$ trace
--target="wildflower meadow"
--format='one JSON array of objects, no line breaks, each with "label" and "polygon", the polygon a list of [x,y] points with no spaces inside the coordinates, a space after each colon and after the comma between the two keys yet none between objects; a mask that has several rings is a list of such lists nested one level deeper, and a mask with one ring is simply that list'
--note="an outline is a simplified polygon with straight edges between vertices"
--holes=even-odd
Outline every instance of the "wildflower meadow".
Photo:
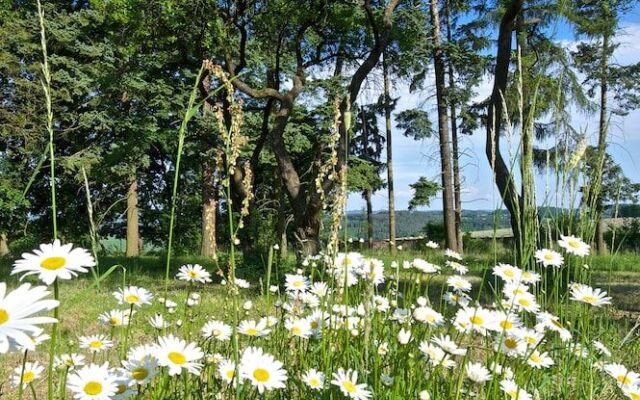
[{"label": "wildflower meadow", "polygon": [[[14,97],[0,102],[16,118],[0,118],[9,128],[39,131],[37,155],[18,152],[32,145],[31,136],[0,136],[0,197],[0,232],[7,251],[0,252],[0,399],[23,400],[331,400],[581,400],[640,399],[638,255],[632,220],[617,221],[619,209],[632,210],[640,188],[622,175],[622,169],[607,152],[607,95],[628,113],[638,101],[633,79],[640,69],[609,63],[618,27],[631,9],[612,1],[547,4],[542,2],[354,1],[73,2],[66,5],[38,0],[31,6],[16,1],[0,12],[0,31],[12,33],[0,51],[24,69],[14,75],[0,68],[0,87]],[[438,137],[441,183],[417,176],[408,210],[430,205],[435,196],[442,196],[443,213],[409,238],[396,237],[396,230],[408,229],[417,213],[395,224],[391,135],[392,87],[405,79],[411,96],[427,80],[435,81],[438,116],[437,136],[425,111],[399,112],[394,121],[418,141]],[[486,128],[488,170],[499,211],[487,213],[486,230],[465,230],[463,222],[457,140],[448,136],[478,131]],[[584,104],[602,88],[599,144],[593,145],[568,123],[569,108]],[[389,235],[374,241],[372,194],[385,188]],[[556,48],[550,14],[592,42]],[[368,206],[366,228],[358,229],[349,193],[361,194]],[[479,101],[473,89],[485,78],[493,83],[492,93]],[[127,249],[122,255],[104,244],[125,237]],[[374,92],[383,86],[381,99],[364,106],[363,93]],[[376,115],[386,117],[387,139],[378,132]],[[39,95],[33,100],[30,83],[37,78]],[[534,137],[550,147],[533,150]],[[36,122],[22,118],[23,107]],[[29,111],[37,99],[39,113]],[[386,145],[387,162],[379,157]],[[202,243],[197,257],[193,242]]]}]

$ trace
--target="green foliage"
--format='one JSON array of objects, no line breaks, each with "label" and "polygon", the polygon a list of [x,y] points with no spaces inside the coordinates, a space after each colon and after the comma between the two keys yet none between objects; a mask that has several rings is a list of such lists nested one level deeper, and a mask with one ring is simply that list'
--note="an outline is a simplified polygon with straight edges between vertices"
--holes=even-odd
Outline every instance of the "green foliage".
[{"label": "green foliage", "polygon": [[427,112],[419,109],[411,109],[400,112],[396,116],[397,127],[404,131],[403,134],[416,140],[421,140],[431,138],[435,133],[433,125]]},{"label": "green foliage", "polygon": [[412,210],[418,207],[423,206],[428,206],[431,204],[431,200],[442,190],[440,185],[436,182],[430,180],[424,177],[420,177],[418,181],[414,183],[409,185],[414,191],[414,195],[409,202],[409,210]]}]

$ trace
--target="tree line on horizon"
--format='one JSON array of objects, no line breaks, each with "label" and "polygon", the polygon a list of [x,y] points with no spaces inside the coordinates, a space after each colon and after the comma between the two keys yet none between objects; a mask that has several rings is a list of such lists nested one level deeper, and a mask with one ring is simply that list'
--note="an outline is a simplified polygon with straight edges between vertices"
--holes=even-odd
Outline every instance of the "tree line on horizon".
[{"label": "tree line on horizon", "polygon": [[[335,181],[321,177],[329,153],[337,151],[336,173],[347,164],[349,191],[362,194],[367,206],[367,240],[373,240],[372,194],[385,189],[388,196],[388,231],[392,252],[398,228],[394,203],[393,138],[397,134],[438,143],[439,171],[417,172],[411,209],[431,204],[436,193],[441,195],[444,246],[462,252],[462,135],[485,135],[486,155],[521,256],[527,258],[526,237],[539,237],[540,221],[532,182],[535,168],[564,168],[573,161],[566,154],[580,154],[580,167],[585,176],[581,202],[595,220],[593,236],[600,252],[606,250],[601,218],[608,204],[635,201],[640,187],[627,179],[608,151],[610,118],[624,115],[640,105],[640,64],[618,65],[613,54],[619,43],[621,18],[638,3],[633,1],[451,0],[268,0],[92,0],[68,1],[54,0],[44,2],[53,98],[59,230],[65,240],[89,243],[89,233],[127,238],[126,256],[139,256],[144,241],[159,245],[166,241],[178,132],[191,88],[204,59],[221,68],[231,79],[233,91],[217,90],[221,82],[206,72],[198,83],[198,97],[206,103],[188,126],[179,180],[175,244],[181,251],[214,258],[220,241],[226,240],[220,177],[224,154],[219,130],[232,123],[229,96],[239,99],[243,110],[242,130],[248,141],[238,145],[237,165],[230,179],[233,213],[249,212],[239,240],[247,248],[269,247],[277,242],[284,253],[288,245],[305,254],[320,251],[325,196],[335,190]],[[47,239],[51,218],[49,203],[46,114],[41,85],[41,52],[36,6],[32,1],[3,0],[0,17],[0,255],[27,242]],[[402,85],[435,98],[436,109],[420,108],[398,111],[394,92]],[[593,145],[570,123],[571,109],[599,114],[599,125]],[[570,49],[552,32],[559,21],[570,26],[579,44]],[[477,87],[488,78],[493,84],[490,97],[477,102]],[[362,101],[363,88],[373,86],[380,95],[372,104]],[[516,163],[512,165],[504,140],[517,143]],[[335,117],[339,118],[337,150],[331,136],[331,127]],[[543,147],[552,138],[556,145]]]}]

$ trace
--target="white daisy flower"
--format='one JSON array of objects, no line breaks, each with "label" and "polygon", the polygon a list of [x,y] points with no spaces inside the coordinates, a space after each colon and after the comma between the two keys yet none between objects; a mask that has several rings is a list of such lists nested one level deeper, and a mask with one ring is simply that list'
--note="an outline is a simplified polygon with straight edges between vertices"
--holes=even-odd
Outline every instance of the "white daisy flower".
[{"label": "white daisy flower", "polygon": [[129,313],[130,312],[116,309],[100,314],[99,319],[104,325],[111,327],[117,327],[121,326],[128,325],[129,321]]},{"label": "white daisy flower", "polygon": [[38,317],[33,315],[43,311],[48,311],[57,307],[60,303],[55,300],[43,300],[49,293],[44,286],[36,287],[32,288],[30,284],[24,284],[13,291],[7,293],[7,288],[6,283],[0,281],[0,353],[8,353],[11,342],[26,348],[33,346],[33,341],[29,334],[37,335],[42,331],[37,325],[44,324],[57,323],[56,319],[49,317]]},{"label": "white daisy flower", "polygon": [[109,349],[113,346],[113,342],[107,338],[107,336],[100,334],[92,335],[79,337],[79,344],[80,348],[84,349],[88,349],[91,353],[97,353]]},{"label": "white daisy flower", "polygon": [[157,373],[158,361],[153,357],[146,357],[141,360],[137,359],[122,360],[123,368],[120,370],[127,380],[128,386],[145,385],[151,382]]},{"label": "white daisy flower", "polygon": [[79,367],[85,365],[85,358],[83,355],[75,353],[71,353],[67,354],[62,354],[55,357],[54,362],[54,368],[62,368],[72,370]]},{"label": "white daisy flower", "polygon": [[593,288],[589,286],[582,284],[574,284],[571,288],[571,300],[582,302],[596,307],[602,307],[600,306],[611,304],[612,298],[607,296],[607,292],[605,292],[598,288]]},{"label": "white daisy flower", "polygon": [[549,356],[547,352],[539,352],[538,350],[534,350],[529,356],[527,360],[527,364],[533,367],[538,369],[547,368],[551,367],[554,363],[553,359]]},{"label": "white daisy flower", "polygon": [[176,276],[180,280],[188,282],[192,282],[207,283],[211,282],[211,275],[205,268],[198,264],[187,264],[180,267],[179,271]]},{"label": "white daisy flower", "polygon": [[320,298],[324,298],[329,292],[329,288],[326,282],[314,282],[310,289],[310,292],[314,294]]},{"label": "white daisy flower", "polygon": [[122,289],[122,288],[115,292],[113,292],[114,297],[118,300],[119,304],[123,304],[132,305],[140,307],[145,304],[151,304],[153,296],[150,292],[143,288],[135,286],[129,286]]},{"label": "white daisy flower", "polygon": [[266,321],[262,321],[257,322],[253,320],[244,320],[240,322],[238,328],[238,332],[244,335],[249,336],[256,337],[260,337],[268,335],[272,331],[266,327]]},{"label": "white daisy flower", "polygon": [[461,276],[457,275],[453,275],[448,278],[447,281],[448,286],[452,288],[455,291],[469,292],[472,288],[472,284],[468,280]]},{"label": "white daisy flower", "polygon": [[419,271],[424,273],[426,274],[430,274],[439,272],[441,268],[438,266],[434,264],[430,263],[425,260],[419,258],[415,258],[411,263],[411,266]]},{"label": "white daisy flower", "polygon": [[450,354],[458,356],[462,356],[466,354],[467,350],[459,347],[457,343],[451,339],[449,335],[444,335],[440,334],[442,335],[435,337],[435,336],[430,340],[446,352]]},{"label": "white daisy flower", "polygon": [[589,255],[590,250],[590,246],[580,239],[572,235],[567,236],[561,235],[561,239],[558,241],[558,245],[563,248],[568,253],[583,257]]},{"label": "white daisy flower", "polygon": [[527,343],[516,335],[507,335],[501,337],[495,345],[496,351],[504,354],[509,357],[516,357],[521,356],[525,354],[527,350]]},{"label": "white daisy flower", "polygon": [[412,339],[412,333],[410,329],[405,330],[403,327],[399,332],[398,331],[397,338],[398,342],[402,345],[405,345],[409,343]]},{"label": "white daisy flower", "polygon": [[467,274],[469,270],[467,266],[461,264],[455,261],[447,260],[445,263],[445,265],[451,268],[457,273],[461,275],[463,275]]},{"label": "white daisy flower", "polygon": [[246,289],[250,288],[250,283],[246,280],[239,278],[235,278],[235,285],[240,288]]},{"label": "white daisy flower", "polygon": [[436,249],[439,248],[439,244],[433,241],[429,241],[424,245],[427,247],[432,249]]},{"label": "white daisy flower", "polygon": [[203,358],[204,354],[200,348],[196,344],[187,342],[172,335],[162,337],[158,338],[158,343],[155,348],[156,350],[155,354],[157,357],[159,365],[169,368],[169,376],[179,375],[184,369],[193,374],[198,375],[202,366],[198,361]]},{"label": "white daisy flower", "polygon": [[14,387],[19,387],[22,382],[22,389],[28,388],[28,386],[41,377],[44,367],[37,362],[26,362],[23,369],[22,365],[14,369],[14,373],[12,378],[12,382]]},{"label": "white daisy flower", "polygon": [[311,325],[306,318],[288,318],[285,322],[285,327],[289,332],[293,336],[307,339],[312,334],[312,330]]},{"label": "white daisy flower", "polygon": [[444,319],[443,315],[438,312],[427,306],[421,306],[415,308],[413,312],[413,316],[415,320],[424,323],[434,326],[439,326],[444,323]]},{"label": "white daisy flower", "polygon": [[360,400],[365,400],[372,397],[372,393],[367,389],[367,385],[364,383],[358,383],[358,372],[351,370],[345,370],[341,368],[338,371],[332,374],[333,379],[331,383],[338,387],[343,394],[344,395],[351,399]]},{"label": "white daisy flower", "polygon": [[444,253],[446,257],[456,259],[454,260],[462,261],[462,257],[461,254],[450,249],[446,249]]},{"label": "white daisy flower", "polygon": [[111,400],[115,395],[118,390],[117,379],[111,372],[107,363],[100,365],[92,364],[84,367],[69,376],[67,382],[67,388],[74,393],[74,398],[78,400]]},{"label": "white daisy flower", "polygon": [[564,257],[559,253],[555,251],[548,249],[542,249],[536,251],[534,256],[537,262],[541,263],[545,267],[561,267],[564,262]]},{"label": "white daisy flower", "polygon": [[231,336],[232,332],[232,328],[228,325],[221,321],[216,320],[212,320],[205,323],[201,331],[203,338],[208,339],[213,339],[224,342],[229,340]]},{"label": "white daisy flower", "polygon": [[95,261],[93,257],[87,250],[80,248],[73,249],[73,244],[61,245],[60,240],[56,240],[51,244],[41,244],[39,248],[32,253],[23,253],[22,258],[14,263],[14,267],[11,273],[12,275],[24,272],[21,279],[27,276],[37,274],[39,279],[45,284],[50,285],[57,279],[69,280],[80,273],[84,273],[88,272],[87,267],[95,267]]},{"label": "white daisy flower", "polygon": [[287,372],[282,368],[283,364],[275,359],[272,355],[264,353],[262,348],[250,347],[244,350],[240,363],[240,377],[249,381],[252,385],[256,387],[259,393],[270,390],[284,388],[287,377]]},{"label": "white daisy flower", "polygon": [[147,344],[135,346],[130,348],[127,354],[127,358],[131,360],[136,360],[141,361],[147,358],[153,358],[157,359],[155,354],[156,348],[155,350],[155,345]]},{"label": "white daisy flower", "polygon": [[285,289],[290,292],[303,292],[307,290],[309,286],[309,281],[305,276],[297,274],[285,274]]},{"label": "white daisy flower", "polygon": [[520,282],[522,275],[522,270],[516,267],[509,264],[500,263],[493,268],[493,274],[499,277],[507,282]]},{"label": "white daisy flower", "polygon": [[626,368],[623,364],[612,363],[610,364],[605,364],[603,370],[608,374],[615,379],[618,386],[623,387],[631,387],[640,385],[640,375],[637,373]]},{"label": "white daisy flower", "polygon": [[158,330],[163,330],[169,327],[171,324],[166,320],[164,318],[161,314],[157,313],[152,317],[150,317],[148,321],[150,325],[154,328]]},{"label": "white daisy flower", "polygon": [[530,394],[523,389],[519,388],[519,386],[513,380],[509,379],[505,379],[500,382],[500,387],[503,392],[512,400],[532,400],[533,398]]},{"label": "white daisy flower", "polygon": [[495,322],[495,315],[490,311],[481,307],[471,307],[469,308],[465,308],[458,310],[455,317],[454,324],[459,332],[470,332],[474,331],[483,335],[487,335],[487,331]]},{"label": "white daisy flower", "polygon": [[489,370],[485,366],[480,363],[470,363],[466,365],[465,374],[468,379],[475,383],[480,384],[491,380],[491,374]]},{"label": "white daisy flower", "polygon": [[305,373],[302,378],[303,382],[312,390],[320,390],[324,388],[325,377],[323,373],[318,371],[314,369],[311,369]]},{"label": "white daisy flower", "polygon": [[445,352],[442,348],[426,341],[422,341],[419,347],[419,349],[424,356],[431,365],[435,367],[442,367],[447,369],[455,367],[456,363],[451,359],[450,355]]},{"label": "white daisy flower", "polygon": [[611,357],[612,353],[611,352],[602,342],[595,340],[592,342],[594,347],[597,351],[600,354],[606,357]]},{"label": "white daisy flower", "polygon": [[234,383],[234,385],[238,383],[234,379],[236,371],[236,366],[234,362],[225,358],[224,360],[220,361],[218,365],[218,372],[222,380],[228,384]]}]

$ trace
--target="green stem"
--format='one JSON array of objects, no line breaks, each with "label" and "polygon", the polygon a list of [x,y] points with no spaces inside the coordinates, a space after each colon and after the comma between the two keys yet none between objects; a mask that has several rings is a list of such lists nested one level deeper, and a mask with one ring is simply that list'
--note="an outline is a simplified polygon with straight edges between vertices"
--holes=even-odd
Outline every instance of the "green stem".
[{"label": "green stem", "polygon": [[18,396],[19,400],[22,400],[23,396],[24,375],[25,371],[28,352],[28,350],[25,350],[22,362],[21,372],[19,385],[18,390]]},{"label": "green stem", "polygon": [[[52,328],[47,372],[47,378],[48,400],[53,400],[54,396],[53,383],[53,374],[54,360],[56,349],[56,345],[58,333],[59,317],[59,307],[55,307],[53,311],[53,315],[57,322],[53,324]],[[54,299],[59,301],[59,286],[57,278],[53,283],[54,289]]]},{"label": "green stem", "polygon": [[168,243],[167,244],[167,250],[165,274],[165,284],[164,293],[166,299],[168,293],[170,266],[175,215],[177,192],[180,173],[180,166],[186,131],[188,123],[198,110],[199,106],[194,106],[198,91],[198,87],[203,71],[203,67],[201,67],[198,73],[188,102],[188,106],[181,124],[178,137],[178,147],[173,184],[172,193]]}]

